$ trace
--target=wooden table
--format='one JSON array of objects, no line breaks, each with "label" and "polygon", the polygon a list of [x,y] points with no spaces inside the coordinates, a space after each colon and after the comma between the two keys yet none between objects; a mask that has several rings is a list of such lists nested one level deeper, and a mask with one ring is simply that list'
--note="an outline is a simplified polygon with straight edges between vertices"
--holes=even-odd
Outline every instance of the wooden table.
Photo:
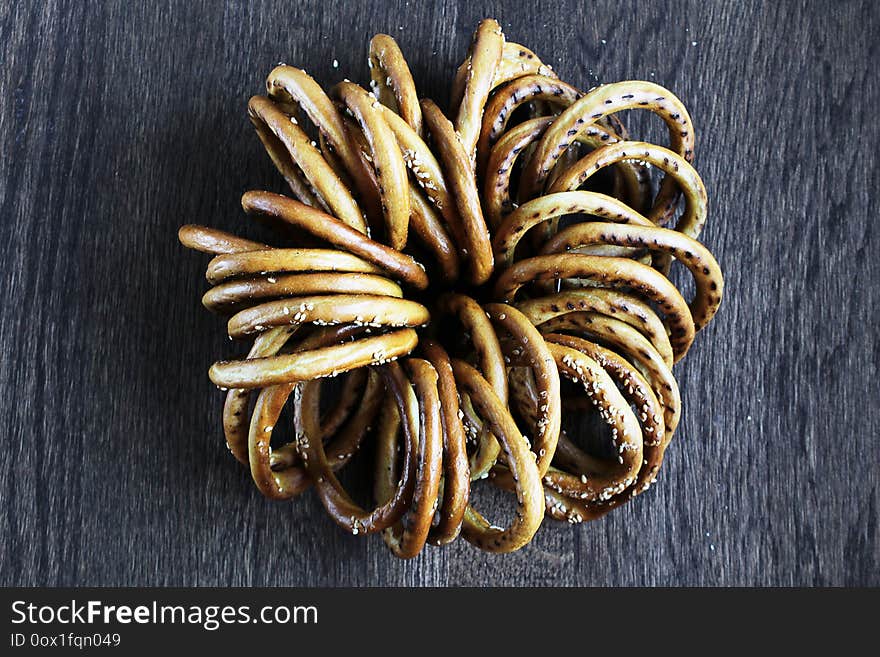
[{"label": "wooden table", "polygon": [[[878,526],[880,239],[878,235],[878,6],[875,2],[401,2],[14,2],[0,7],[0,254],[2,258],[0,448],[0,585],[880,585]],[[547,521],[531,546],[511,556],[486,556],[461,541],[404,563],[392,557],[379,539],[357,540],[332,525],[312,493],[290,503],[265,502],[223,445],[219,415],[222,399],[205,375],[216,356],[238,353],[223,335],[223,322],[200,307],[205,260],[177,244],[176,227],[191,221],[247,232],[238,197],[249,188],[283,189],[246,117],[245,104],[277,61],[296,63],[327,85],[344,78],[367,81],[366,50],[370,36],[382,30],[398,38],[423,93],[445,103],[449,83],[477,22],[486,15],[498,18],[511,39],[531,46],[567,80],[585,89],[598,83],[639,77],[668,86],[687,103],[697,128],[697,165],[709,188],[712,210],[704,237],[726,270],[727,292],[721,312],[677,371],[684,396],[684,418],[655,489],[604,519],[578,528]]]}]

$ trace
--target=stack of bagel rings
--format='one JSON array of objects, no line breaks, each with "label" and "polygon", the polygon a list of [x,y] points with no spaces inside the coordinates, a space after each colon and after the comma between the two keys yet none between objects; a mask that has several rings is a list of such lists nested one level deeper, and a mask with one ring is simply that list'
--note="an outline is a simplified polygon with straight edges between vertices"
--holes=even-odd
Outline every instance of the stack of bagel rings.
[{"label": "stack of bagel rings", "polygon": [[[244,213],[278,228],[278,247],[195,224],[181,227],[178,238],[187,247],[210,254],[203,306],[228,317],[228,336],[250,344],[247,355],[214,363],[208,376],[226,394],[222,422],[229,451],[249,469],[257,487],[266,497],[285,501],[313,488],[333,520],[353,535],[379,533],[395,555],[406,558],[459,537],[488,552],[509,552],[527,545],[546,516],[575,523],[597,518],[650,487],[681,417],[681,396],[672,370],[719,308],[723,285],[719,264],[698,238],[708,215],[706,190],[693,166],[694,130],[687,110],[671,92],[651,82],[633,81],[605,84],[584,92],[564,82],[528,48],[506,40],[496,20],[481,21],[452,85],[448,115],[431,100],[419,97],[406,61],[393,37],[379,34],[369,44],[370,91],[345,79],[327,92],[302,69],[280,64],[268,76],[265,94],[250,99],[248,116],[291,195],[251,190],[242,197]],[[475,507],[472,491],[483,478],[511,494],[516,506],[505,526],[495,526]],[[336,476],[359,450],[371,455],[373,504],[363,509]],[[618,114],[643,109],[662,118],[670,134],[666,146],[631,139]],[[688,302],[670,278],[673,262],[683,264],[695,283]]]}]

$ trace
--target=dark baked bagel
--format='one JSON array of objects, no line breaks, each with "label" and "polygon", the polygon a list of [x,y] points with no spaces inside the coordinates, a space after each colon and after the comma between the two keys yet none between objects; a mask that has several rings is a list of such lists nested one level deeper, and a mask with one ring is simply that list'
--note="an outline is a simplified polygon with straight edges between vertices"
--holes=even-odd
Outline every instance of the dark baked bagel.
[{"label": "dark baked bagel", "polygon": [[[303,70],[279,65],[267,79],[267,95],[250,99],[248,114],[293,197],[252,190],[241,198],[244,211],[310,236],[318,245],[282,249],[201,226],[183,226],[178,237],[185,246],[211,254],[203,304],[227,316],[230,339],[251,341],[246,357],[215,362],[208,375],[227,394],[222,420],[229,450],[250,469],[259,491],[273,499],[289,499],[313,487],[331,518],[351,534],[381,533],[395,555],[413,558],[428,544],[443,545],[460,535],[480,549],[498,553],[519,549],[530,541],[546,515],[573,523],[594,519],[644,491],[654,482],[681,415],[681,398],[672,370],[718,310],[724,286],[720,267],[710,251],[697,241],[707,217],[706,191],[694,167],[694,128],[682,102],[654,83],[631,81],[599,86],[585,93],[561,79],[530,50],[506,40],[496,20],[483,20],[455,77],[447,115],[432,100],[419,98],[408,66],[394,38],[378,34],[370,43],[371,92],[346,80],[327,93]],[[354,502],[336,475],[368,441],[374,446],[374,505],[366,509]],[[482,478],[513,494],[515,512],[506,527],[495,526],[478,512],[470,493]],[[642,108],[659,116],[669,128],[668,145],[632,140],[617,114]],[[668,275],[675,260],[693,277],[695,293],[688,302]],[[293,413],[293,436],[284,443],[272,437],[288,403]],[[592,416],[593,429],[585,441],[575,435]]]}]

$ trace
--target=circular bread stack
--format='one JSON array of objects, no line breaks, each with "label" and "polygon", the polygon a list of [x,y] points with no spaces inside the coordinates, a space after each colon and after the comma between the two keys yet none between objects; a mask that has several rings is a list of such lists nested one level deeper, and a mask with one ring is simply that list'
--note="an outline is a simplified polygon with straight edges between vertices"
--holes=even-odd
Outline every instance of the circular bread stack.
[{"label": "circular bread stack", "polygon": [[[719,308],[723,283],[718,263],[697,239],[706,221],[706,189],[692,165],[695,132],[683,103],[663,87],[640,80],[603,85],[584,93],[564,82],[529,49],[506,40],[497,21],[483,20],[453,81],[449,118],[429,99],[419,99],[409,68],[394,38],[378,34],[370,43],[371,92],[346,79],[327,93],[303,70],[281,64],[267,78],[267,95],[250,99],[249,117],[293,197],[255,190],[242,196],[243,211],[279,227],[283,249],[201,226],[183,226],[178,234],[183,245],[214,255],[206,274],[213,287],[202,297],[205,307],[228,316],[229,337],[252,342],[245,358],[214,363],[208,375],[226,394],[222,421],[229,448],[267,498],[290,499],[313,487],[330,516],[351,534],[381,533],[395,555],[408,557],[461,536],[483,550],[506,553],[528,544],[545,515],[575,523],[596,518],[643,491],[654,481],[681,414],[681,397],[672,370]],[[335,474],[367,445],[374,457],[373,508],[363,509],[345,490]],[[514,495],[517,509],[505,528],[490,524],[471,503],[471,485],[484,478]],[[663,119],[670,133],[667,147],[630,139],[617,113],[645,109]],[[693,299],[688,303],[668,276],[674,261],[683,264],[695,280]],[[594,418],[593,447],[587,450],[571,433],[586,413]],[[292,404],[292,441],[272,440],[282,409]]]}]

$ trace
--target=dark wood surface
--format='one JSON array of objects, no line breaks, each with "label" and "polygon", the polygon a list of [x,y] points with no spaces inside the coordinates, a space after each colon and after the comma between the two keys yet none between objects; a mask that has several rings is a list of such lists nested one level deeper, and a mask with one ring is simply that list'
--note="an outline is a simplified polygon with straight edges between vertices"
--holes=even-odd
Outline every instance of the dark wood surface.
[{"label": "dark wood surface", "polygon": [[[0,585],[880,585],[878,521],[880,241],[878,237],[878,5],[874,2],[437,2],[7,2],[0,3],[0,291],[0,544]],[[237,353],[223,335],[223,322],[200,307],[205,259],[178,246],[176,228],[193,221],[241,231],[246,225],[237,201],[245,189],[281,187],[247,119],[244,106],[276,61],[300,64],[323,83],[368,79],[365,55],[370,35],[384,30],[399,39],[422,93],[445,102],[447,88],[478,19],[497,17],[511,39],[532,47],[567,80],[585,89],[598,82],[642,77],[667,86],[686,102],[697,128],[697,166],[708,186],[712,209],[704,237],[726,271],[727,289],[722,311],[678,369],[685,414],[656,488],[602,520],[574,528],[547,520],[532,545],[511,556],[486,556],[461,542],[405,563],[392,557],[379,539],[357,540],[333,526],[312,494],[282,505],[265,501],[223,446],[219,415],[222,398],[205,376],[213,358]]]}]

